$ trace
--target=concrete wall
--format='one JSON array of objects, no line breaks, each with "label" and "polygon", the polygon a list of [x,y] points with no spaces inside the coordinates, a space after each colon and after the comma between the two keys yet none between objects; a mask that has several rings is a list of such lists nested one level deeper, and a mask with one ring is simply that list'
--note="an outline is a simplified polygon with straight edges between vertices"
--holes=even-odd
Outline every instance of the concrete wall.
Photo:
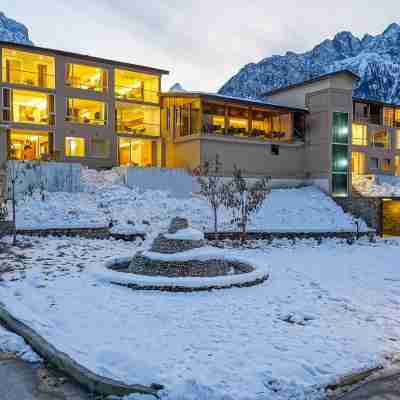
[{"label": "concrete wall", "polygon": [[198,191],[198,186],[195,178],[188,174],[186,170],[178,169],[152,168],[138,168],[128,167],[126,170],[126,183],[129,188],[138,188],[142,190],[160,190],[169,191],[173,197],[183,198],[184,197],[189,197],[192,192]]},{"label": "concrete wall", "polygon": [[45,191],[52,192],[77,192],[81,190],[81,165],[70,163],[45,162],[45,163],[13,161],[8,161],[8,174],[10,180],[10,176],[18,176],[16,191],[20,196],[34,189],[38,189],[42,184]]}]

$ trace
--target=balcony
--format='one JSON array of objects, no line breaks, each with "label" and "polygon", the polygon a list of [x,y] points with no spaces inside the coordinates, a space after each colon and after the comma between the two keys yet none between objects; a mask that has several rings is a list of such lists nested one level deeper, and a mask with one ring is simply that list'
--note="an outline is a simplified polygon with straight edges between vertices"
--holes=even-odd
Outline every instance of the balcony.
[{"label": "balcony", "polygon": [[106,92],[107,88],[107,72],[105,69],[91,66],[75,64],[67,64],[67,72],[66,85],[75,88],[83,90],[88,90],[98,92]]},{"label": "balcony", "polygon": [[89,125],[104,126],[107,124],[106,109],[106,103],[99,101],[82,99],[78,98],[67,98],[67,112],[66,121],[74,123],[84,124]]},{"label": "balcony", "polygon": [[116,69],[115,72],[115,97],[120,100],[137,101],[159,104],[159,92],[160,78],[157,76],[140,73],[132,71]]},{"label": "balcony", "polygon": [[49,89],[55,89],[55,62],[53,57],[38,54],[19,51],[8,49],[3,49],[2,56],[3,63],[2,72],[2,80],[7,83]]},{"label": "balcony", "polygon": [[117,102],[116,105],[116,127],[118,133],[129,134],[141,136],[152,136],[156,137],[160,136],[160,108],[155,106],[142,105],[129,103]]}]

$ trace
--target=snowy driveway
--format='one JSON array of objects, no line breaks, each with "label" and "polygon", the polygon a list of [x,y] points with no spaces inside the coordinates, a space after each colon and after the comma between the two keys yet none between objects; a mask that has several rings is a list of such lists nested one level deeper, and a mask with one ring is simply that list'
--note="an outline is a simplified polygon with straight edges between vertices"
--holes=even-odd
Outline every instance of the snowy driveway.
[{"label": "snowy driveway", "polygon": [[[270,269],[272,279],[257,287],[224,290],[207,293],[182,294],[134,291],[96,281],[91,272],[110,257],[132,255],[135,249],[131,243],[69,239],[30,239],[35,247],[19,251],[22,260],[18,271],[4,274],[0,287],[0,298],[15,315],[28,323],[55,345],[95,372],[131,383],[161,382],[167,389],[163,397],[170,400],[263,399],[308,399],[319,398],[314,386],[330,383],[339,375],[383,361],[384,356],[400,350],[400,319],[398,315],[400,296],[399,241],[371,243],[364,241],[352,246],[336,241],[327,241],[319,246],[308,240],[292,246],[284,241],[256,250],[231,250],[241,255],[262,260]],[[0,262],[6,262],[7,255],[2,254]]]}]

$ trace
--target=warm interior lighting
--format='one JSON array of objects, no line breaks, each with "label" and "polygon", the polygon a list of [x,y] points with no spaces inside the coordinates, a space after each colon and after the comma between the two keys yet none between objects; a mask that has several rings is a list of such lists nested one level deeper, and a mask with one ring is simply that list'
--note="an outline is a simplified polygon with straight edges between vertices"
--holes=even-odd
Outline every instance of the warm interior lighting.
[{"label": "warm interior lighting", "polygon": [[2,81],[10,83],[24,85],[47,88],[53,89],[55,86],[55,61],[54,57],[36,54],[24,51],[5,49],[2,50]]},{"label": "warm interior lighting", "polygon": [[78,123],[96,125],[106,125],[106,112],[105,114],[106,107],[105,103],[100,101],[90,100],[75,98],[68,98],[67,103],[67,121]]},{"label": "warm interior lighting", "polygon": [[48,134],[45,132],[38,132],[18,130],[11,130],[10,135],[10,142],[9,144],[13,159],[24,160],[38,160],[44,156],[49,154],[49,143]]},{"label": "warm interior lighting", "polygon": [[85,90],[91,90],[99,92],[103,92],[107,87],[107,71],[102,68],[85,65],[75,64],[67,64],[67,73],[66,82],[69,86]]},{"label": "warm interior lighting", "polygon": [[65,140],[65,152],[67,157],[84,157],[85,155],[85,140],[84,138],[74,137],[66,137]]},{"label": "warm interior lighting", "polygon": [[159,94],[158,96],[160,81],[159,76],[142,73],[127,70],[117,69],[115,71],[115,96],[120,99],[129,100],[137,100],[155,103],[159,103]]},{"label": "warm interior lighting", "polygon": [[157,165],[156,161],[156,156],[154,150],[158,146],[157,142],[151,140],[129,139],[125,139],[121,138],[119,141],[119,157],[120,165],[128,165],[140,167],[151,167]]},{"label": "warm interior lighting", "polygon": [[43,93],[18,90],[13,90],[13,97],[12,95],[13,102],[12,106],[13,114],[13,121],[22,123],[43,124],[49,124],[48,99],[47,94]]}]

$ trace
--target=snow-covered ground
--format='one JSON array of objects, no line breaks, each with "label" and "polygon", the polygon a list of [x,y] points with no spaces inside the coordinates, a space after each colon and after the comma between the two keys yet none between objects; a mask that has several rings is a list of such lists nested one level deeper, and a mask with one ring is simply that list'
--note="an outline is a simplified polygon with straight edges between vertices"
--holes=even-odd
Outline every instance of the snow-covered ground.
[{"label": "snow-covered ground", "polygon": [[370,176],[364,176],[360,175],[352,178],[352,183],[355,189],[363,195],[369,197],[388,197],[395,196],[400,197],[400,177],[394,177],[390,176],[386,177],[382,176],[378,177]]},{"label": "snow-covered ground", "polygon": [[[182,199],[173,198],[165,191],[131,189],[124,185],[118,170],[98,172],[85,169],[83,173],[83,193],[47,193],[43,202],[38,194],[28,198],[18,206],[17,227],[29,229],[75,227],[95,227],[108,226],[109,221],[113,220],[115,224],[113,230],[118,233],[147,232],[155,234],[167,227],[172,217],[181,216],[189,218],[194,227],[203,231],[212,229],[212,214],[205,200],[198,195]],[[354,219],[346,213],[331,199],[315,187],[303,187],[305,188],[273,190],[264,205],[257,214],[252,217],[249,228],[254,230],[271,231],[335,231],[355,229]],[[220,213],[220,230],[232,230],[231,213],[223,209]]]},{"label": "snow-covered ground", "polygon": [[3,273],[0,288],[0,299],[14,315],[29,324],[54,345],[97,373],[132,383],[158,382],[167,386],[161,398],[171,400],[217,400],[318,399],[321,393],[316,387],[332,382],[340,375],[385,361],[387,356],[400,350],[400,321],[397,317],[400,303],[400,272],[398,266],[399,240],[360,241],[351,246],[341,241],[328,240],[319,245],[311,241],[300,241],[294,246],[284,241],[276,241],[271,245],[261,244],[259,249],[233,249],[228,253],[256,261],[271,272],[270,280],[259,286],[198,293],[169,293],[150,291],[134,291],[99,280],[93,272],[99,270],[104,262],[114,257],[133,255],[139,244],[116,241],[102,241],[73,238],[32,238],[24,240],[34,246],[0,254],[0,262],[12,264],[18,259],[20,263],[17,270]]}]

